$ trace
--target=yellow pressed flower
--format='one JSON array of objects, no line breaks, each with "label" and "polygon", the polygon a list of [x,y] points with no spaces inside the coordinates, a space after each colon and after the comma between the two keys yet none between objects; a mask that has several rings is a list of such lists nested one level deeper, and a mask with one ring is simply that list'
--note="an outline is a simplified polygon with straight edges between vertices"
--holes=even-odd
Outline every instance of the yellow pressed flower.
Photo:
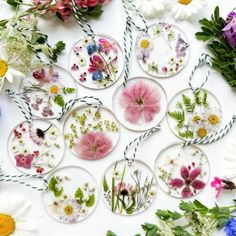
[{"label": "yellow pressed flower", "polygon": [[191,0],[178,0],[178,2],[182,4],[187,5],[193,1]]},{"label": "yellow pressed flower", "polygon": [[8,65],[5,61],[1,60],[0,61],[0,77],[4,77],[5,76],[8,69]]},{"label": "yellow pressed flower", "polygon": [[197,132],[197,134],[200,138],[204,138],[207,134],[207,130],[204,128],[199,128]]},{"label": "yellow pressed flower", "polygon": [[201,117],[197,115],[193,117],[192,120],[193,122],[197,122],[201,120]]},{"label": "yellow pressed flower", "polygon": [[5,214],[0,214],[0,235],[3,236],[8,236],[12,234],[15,230],[15,222],[13,218],[9,215]]},{"label": "yellow pressed flower", "polygon": [[66,205],[64,209],[64,213],[67,215],[72,215],[74,211],[73,207],[70,205]]},{"label": "yellow pressed flower", "polygon": [[50,90],[52,94],[57,94],[59,90],[58,86],[54,85],[52,86],[51,86]]},{"label": "yellow pressed flower", "polygon": [[145,39],[144,39],[142,40],[141,40],[140,44],[141,48],[145,49],[149,47],[150,44],[149,40]]},{"label": "yellow pressed flower", "polygon": [[208,119],[210,123],[210,124],[214,125],[218,123],[219,123],[219,119],[218,116],[214,115],[210,115]]}]

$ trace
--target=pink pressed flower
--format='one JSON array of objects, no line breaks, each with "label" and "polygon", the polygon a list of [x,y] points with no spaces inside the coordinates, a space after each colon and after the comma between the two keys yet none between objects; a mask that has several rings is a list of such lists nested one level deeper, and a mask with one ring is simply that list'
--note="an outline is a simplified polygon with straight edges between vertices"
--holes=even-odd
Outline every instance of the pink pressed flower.
[{"label": "pink pressed flower", "polygon": [[112,147],[112,142],[104,133],[97,131],[98,132],[93,132],[91,131],[82,136],[81,140],[75,145],[75,152],[83,158],[89,160],[94,160],[99,159],[105,156],[111,151]]},{"label": "pink pressed flower", "polygon": [[59,16],[59,18],[63,21],[67,20],[71,15],[73,11],[73,9],[71,4],[71,0],[57,0],[56,3],[56,4],[52,10],[52,12],[56,12],[57,16]]},{"label": "pink pressed flower", "polygon": [[22,155],[24,154],[19,154],[15,156],[16,162],[16,166],[25,168],[26,169],[30,169],[32,164],[32,162],[35,156],[33,155],[35,154]]},{"label": "pink pressed flower", "polygon": [[43,138],[39,137],[37,134],[37,130],[34,129],[31,123],[29,126],[29,135],[31,140],[36,144],[40,146],[42,146],[44,141]]},{"label": "pink pressed flower", "polygon": [[40,84],[48,83],[50,82],[46,75],[46,72],[44,68],[43,68],[40,70],[34,71],[33,73],[33,77],[40,82]]},{"label": "pink pressed flower", "polygon": [[114,194],[117,195],[118,195],[119,192],[121,194],[119,195],[126,196],[130,196],[130,195],[134,188],[132,185],[124,183],[118,183],[114,188]]},{"label": "pink pressed flower", "polygon": [[223,184],[221,179],[217,177],[214,177],[214,179],[211,183],[211,187],[215,188],[216,192],[216,198],[219,197],[219,196],[223,189]]},{"label": "pink pressed flower", "polygon": [[191,171],[191,167],[187,168],[186,166],[182,166],[180,170],[180,172],[182,179],[178,178],[171,179],[169,184],[173,187],[177,188],[181,188],[183,187],[181,194],[183,198],[188,198],[192,196],[195,192],[196,194],[196,190],[200,190],[204,188],[205,187],[205,183],[202,181],[197,179],[197,178],[201,172],[201,169],[199,168],[195,168],[192,170]]},{"label": "pink pressed flower", "polygon": [[76,0],[76,5],[82,8],[85,8],[94,7],[100,3],[100,1],[96,0]]},{"label": "pink pressed flower", "polygon": [[101,38],[98,40],[100,45],[102,46],[102,50],[106,53],[107,53],[111,50],[113,50],[116,54],[118,51],[115,43],[111,43],[107,40],[103,38]]},{"label": "pink pressed flower", "polygon": [[97,55],[92,55],[94,56],[90,57],[90,63],[88,71],[91,73],[93,73],[99,70],[103,71],[106,70],[106,67],[103,59],[101,59],[103,58]]},{"label": "pink pressed flower", "polygon": [[125,108],[125,113],[126,119],[132,123],[137,123],[140,119],[140,118],[144,117],[145,122],[149,122],[153,120],[155,115],[160,111],[160,99],[161,99],[160,95],[156,89],[152,89],[148,86],[142,81],[138,81],[133,85],[124,89],[121,95],[120,101],[121,105],[121,106]]}]

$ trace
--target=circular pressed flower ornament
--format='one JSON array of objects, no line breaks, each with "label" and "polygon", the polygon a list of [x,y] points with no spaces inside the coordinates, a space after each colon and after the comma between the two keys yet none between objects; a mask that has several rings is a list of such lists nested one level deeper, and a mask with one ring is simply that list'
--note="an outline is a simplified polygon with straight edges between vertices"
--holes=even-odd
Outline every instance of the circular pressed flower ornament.
[{"label": "circular pressed flower ornament", "polygon": [[105,203],[112,212],[123,215],[134,215],[140,213],[148,208],[155,198],[157,190],[157,184],[156,179],[152,171],[144,162],[137,160],[129,166],[128,160],[119,160],[111,165],[105,172],[102,181],[102,191]]},{"label": "circular pressed flower ornament", "polygon": [[45,66],[39,70],[33,71],[29,76],[24,78],[21,83],[20,88],[20,93],[25,96],[26,100],[29,104],[33,114],[38,117],[43,118],[56,118],[60,112],[65,103],[71,100],[76,98],[76,87],[73,79],[68,72],[63,69],[55,65],[51,67]]},{"label": "circular pressed flower ornament", "polygon": [[64,150],[65,146],[63,138],[58,128],[53,124],[47,121],[41,120],[32,120],[32,123],[23,122],[16,126],[11,133],[9,137],[8,144],[8,150],[10,158],[15,166],[20,170],[28,174],[45,174],[49,172],[55,168],[59,164],[62,159],[64,154]]},{"label": "circular pressed flower ornament", "polygon": [[120,47],[116,41],[110,37],[101,35],[94,35],[94,38],[86,36],[74,44],[70,52],[69,59],[69,65],[71,73],[77,82],[84,86],[88,88],[95,89],[103,89],[110,86],[116,82],[122,74],[124,66],[124,59],[122,51]]},{"label": "circular pressed flower ornament", "polygon": [[208,91],[203,89],[193,92],[193,90],[189,88],[182,91],[175,95],[169,103],[168,107],[167,118],[169,126],[173,133],[180,138],[185,140],[189,140],[197,138],[203,138],[208,135],[214,133],[218,131],[221,125],[222,115],[221,107],[217,99],[213,94]]},{"label": "circular pressed flower ornament", "polygon": [[181,71],[187,63],[189,56],[189,46],[187,38],[181,30],[175,26],[164,22],[160,22],[160,23],[152,25],[148,27],[147,32],[140,32],[137,38],[136,43],[136,57],[138,61],[141,68],[147,73],[152,76],[162,78],[169,77],[174,75]]},{"label": "circular pressed flower ornament", "polygon": [[137,131],[144,131],[149,129],[159,124],[165,116],[167,104],[167,100],[165,92],[161,85],[152,79],[141,77],[137,77],[128,80],[126,85],[118,87],[116,91],[113,96],[113,109],[118,119],[123,125],[129,129]]},{"label": "circular pressed flower ornament", "polygon": [[174,197],[183,198],[187,198],[191,197],[195,195],[205,188],[209,178],[209,172],[210,172],[208,159],[203,151],[197,147],[193,145],[183,147],[181,143],[175,143],[170,145],[164,149],[159,153],[157,158],[155,162],[155,168],[154,168],[158,183],[162,190],[168,194]]},{"label": "circular pressed flower ornament", "polygon": [[111,111],[103,106],[98,107],[100,108],[89,106],[79,106],[72,111],[68,116],[65,122],[64,127],[64,137],[69,148],[73,154],[83,159],[90,160],[95,160],[103,158],[109,154],[115,147],[118,142],[119,138],[119,126],[118,122]]},{"label": "circular pressed flower ornament", "polygon": [[48,186],[48,190],[44,191],[42,195],[44,205],[46,209],[51,216],[58,221],[65,223],[71,224],[76,223],[86,218],[91,215],[96,206],[98,199],[98,190],[96,182],[93,176],[86,170],[82,168],[74,166],[70,166],[61,168],[56,171],[49,177]]}]

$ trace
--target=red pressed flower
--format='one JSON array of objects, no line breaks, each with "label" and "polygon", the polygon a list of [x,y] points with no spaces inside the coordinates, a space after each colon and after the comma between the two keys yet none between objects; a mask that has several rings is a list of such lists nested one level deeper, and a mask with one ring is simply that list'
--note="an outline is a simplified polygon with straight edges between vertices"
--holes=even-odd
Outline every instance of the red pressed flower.
[{"label": "red pressed flower", "polygon": [[156,113],[157,114],[160,110],[160,99],[161,99],[160,95],[156,89],[152,89],[148,86],[142,81],[137,81],[134,85],[126,87],[123,91],[121,95],[120,101],[122,106],[125,108],[125,113],[126,119],[132,123],[137,123],[140,119],[140,118],[144,117],[145,122],[149,122],[153,120]]},{"label": "red pressed flower", "polygon": [[33,72],[33,77],[40,82],[40,84],[48,83],[50,82],[47,76],[46,77],[46,72],[44,68],[43,68],[40,70],[39,70]]},{"label": "red pressed flower", "polygon": [[182,179],[178,178],[171,179],[169,184],[173,187],[178,188],[183,188],[181,194],[183,198],[188,198],[192,196],[195,192],[196,194],[196,190],[200,190],[204,188],[205,187],[205,183],[197,178],[201,172],[201,168],[194,168],[192,171],[190,166],[189,170],[186,166],[182,166],[180,170],[180,172]]},{"label": "red pressed flower", "polygon": [[92,55],[94,56],[90,57],[90,63],[88,71],[91,73],[93,73],[99,70],[104,71],[106,71],[106,66],[103,59],[101,59],[103,58],[97,55]]},{"label": "red pressed flower", "polygon": [[16,166],[21,167],[26,169],[30,169],[32,164],[32,162],[35,156],[33,155],[35,154],[22,155],[24,154],[19,154],[15,156],[16,164]]}]

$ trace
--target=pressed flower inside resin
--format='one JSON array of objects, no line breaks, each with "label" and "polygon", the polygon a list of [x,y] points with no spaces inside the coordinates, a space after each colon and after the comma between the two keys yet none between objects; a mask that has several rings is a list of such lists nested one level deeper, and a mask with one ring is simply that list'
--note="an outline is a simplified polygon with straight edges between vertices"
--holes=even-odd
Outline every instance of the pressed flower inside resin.
[{"label": "pressed flower inside resin", "polygon": [[65,104],[71,100],[76,98],[76,92],[77,90],[73,79],[68,72],[57,66],[49,67],[45,66],[39,70],[33,71],[30,76],[23,79],[20,86],[20,90],[23,95],[30,106],[33,114],[34,115],[41,118],[56,118],[59,114],[62,108]]},{"label": "pressed flower inside resin", "polygon": [[127,86],[120,86],[115,93],[113,99],[113,109],[121,123],[128,128],[135,130],[145,130],[151,128],[156,125],[161,121],[165,114],[166,104],[167,102],[165,93],[162,87],[158,83],[153,80],[145,78],[134,78],[128,80]]},{"label": "pressed flower inside resin", "polygon": [[179,137],[186,140],[198,138],[203,138],[210,134],[217,132],[221,126],[222,114],[220,105],[215,96],[208,91],[204,90],[200,90],[194,93],[191,89],[186,89],[177,94],[170,102],[168,106],[168,110],[167,117],[169,126],[174,133]]},{"label": "pressed flower inside resin", "polygon": [[64,143],[63,138],[60,132],[56,126],[48,122],[41,120],[34,120],[30,124],[26,122],[20,124],[15,128],[13,130],[9,138],[8,145],[9,154],[12,161],[17,168],[22,171],[28,174],[43,174],[47,173],[53,169],[59,164],[63,157],[64,147]]},{"label": "pressed flower inside resin", "polygon": [[193,1],[191,0],[178,0],[178,2],[182,4],[187,5]]},{"label": "pressed flower inside resin", "polygon": [[78,82],[86,87],[94,89],[102,89],[110,86],[118,80],[123,70],[124,60],[121,49],[117,42],[113,39],[109,37],[96,35],[93,39],[88,37],[82,39],[75,43],[71,50],[69,58],[70,70],[72,75]]},{"label": "pressed flower inside resin", "polygon": [[162,78],[171,76],[177,74],[186,64],[188,60],[189,54],[189,45],[186,37],[182,31],[176,27],[167,23],[161,22],[162,23],[152,25],[149,27],[147,32],[141,32],[138,36],[136,42],[136,56],[140,66],[144,71],[153,76]]},{"label": "pressed flower inside resin", "polygon": [[119,127],[118,123],[112,113],[105,107],[101,107],[100,109],[87,106],[83,106],[77,108],[70,113],[65,123],[64,130],[64,136],[67,144],[71,151],[77,156],[84,159],[91,160],[95,160],[100,159],[108,155],[113,149],[118,141],[119,137]]},{"label": "pressed flower inside resin", "polygon": [[95,181],[93,177],[90,173],[83,169],[79,167],[74,167],[70,166],[59,169],[50,176],[48,182],[48,190],[43,193],[43,199],[44,205],[51,216],[55,219],[61,222],[70,224],[78,222],[88,217],[94,210],[98,200],[98,189]]},{"label": "pressed flower inside resin", "polygon": [[6,62],[2,60],[0,60],[0,77],[4,77],[8,69],[8,66]]},{"label": "pressed flower inside resin", "polygon": [[104,174],[103,179],[102,185],[103,193],[104,200],[106,204],[112,212],[123,215],[134,215],[139,213],[147,209],[151,204],[156,197],[157,189],[157,183],[152,171],[145,163],[136,160],[132,165],[128,165],[128,162],[125,160],[121,160],[116,162],[109,167]]},{"label": "pressed flower inside resin", "polygon": [[206,155],[202,151],[202,150],[194,146],[190,146],[182,147],[182,143],[175,143],[162,150],[159,154],[155,162],[155,172],[158,182],[160,186],[165,192],[174,197],[185,198],[189,198],[195,195],[205,188],[206,185],[209,178],[209,164]]},{"label": "pressed flower inside resin", "polygon": [[15,222],[13,218],[9,215],[0,213],[0,235],[5,236],[12,235],[10,234],[14,233],[15,229]]}]

